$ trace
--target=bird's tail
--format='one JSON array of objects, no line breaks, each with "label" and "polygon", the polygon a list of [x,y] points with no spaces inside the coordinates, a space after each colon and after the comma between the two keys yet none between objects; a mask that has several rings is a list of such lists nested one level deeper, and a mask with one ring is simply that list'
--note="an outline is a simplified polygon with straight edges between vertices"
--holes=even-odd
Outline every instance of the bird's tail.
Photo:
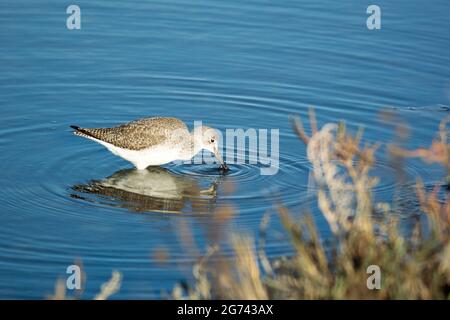
[{"label": "bird's tail", "polygon": [[96,138],[86,130],[77,126],[71,125],[70,127],[75,130],[74,133],[75,135],[84,137],[89,138]]}]

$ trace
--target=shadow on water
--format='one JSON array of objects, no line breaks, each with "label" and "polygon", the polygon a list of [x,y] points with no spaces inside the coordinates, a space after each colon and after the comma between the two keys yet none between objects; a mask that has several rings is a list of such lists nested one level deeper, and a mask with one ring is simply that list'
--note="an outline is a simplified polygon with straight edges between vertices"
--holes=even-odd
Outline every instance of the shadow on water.
[{"label": "shadow on water", "polygon": [[214,209],[217,197],[217,189],[219,182],[219,178],[213,181],[209,181],[205,187],[201,187],[201,181],[190,176],[173,173],[169,170],[161,167],[150,167],[145,170],[129,169],[119,170],[112,175],[102,180],[93,180],[87,184],[78,184],[73,186],[72,190],[77,192],[69,196],[87,201],[110,205],[114,207],[122,207],[138,213],[151,212],[174,213],[188,212],[190,207],[193,212],[210,212]]}]

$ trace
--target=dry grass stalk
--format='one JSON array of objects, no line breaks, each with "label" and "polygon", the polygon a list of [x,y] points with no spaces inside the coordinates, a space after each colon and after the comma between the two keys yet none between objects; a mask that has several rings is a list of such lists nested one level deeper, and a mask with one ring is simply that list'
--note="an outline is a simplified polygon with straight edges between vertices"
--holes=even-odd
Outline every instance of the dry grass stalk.
[{"label": "dry grass stalk", "polygon": [[105,300],[107,299],[114,294],[118,292],[121,286],[122,276],[123,275],[119,272],[114,270],[110,279],[110,280],[103,284],[100,291],[94,298],[94,300]]},{"label": "dry grass stalk", "polygon": [[236,270],[235,277],[230,276],[227,280],[228,281],[230,290],[226,292],[226,296],[223,298],[234,299],[269,299],[264,285],[263,284],[255,249],[252,240],[248,237],[235,235],[232,240],[232,242],[235,254],[235,264]]},{"label": "dry grass stalk", "polygon": [[447,182],[450,186],[450,146],[447,141],[448,133],[447,128],[446,130],[447,125],[450,120],[450,116],[446,116],[441,122],[439,126],[439,139],[434,139],[431,144],[429,148],[422,147],[414,150],[407,150],[395,145],[389,145],[390,150],[395,156],[402,157],[413,157],[420,158],[424,161],[428,163],[436,163],[440,164],[444,167],[447,172]]}]

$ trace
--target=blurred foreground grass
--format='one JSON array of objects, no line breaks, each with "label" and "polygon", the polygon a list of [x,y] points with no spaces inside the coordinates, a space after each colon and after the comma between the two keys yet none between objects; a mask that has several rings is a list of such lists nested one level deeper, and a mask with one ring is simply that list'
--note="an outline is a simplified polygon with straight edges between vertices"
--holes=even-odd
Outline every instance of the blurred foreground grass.
[{"label": "blurred foreground grass", "polygon": [[[416,195],[422,213],[426,218],[419,218],[409,235],[402,234],[399,230],[400,207],[387,203],[375,203],[372,197],[372,188],[378,180],[368,175],[376,160],[375,155],[378,145],[361,145],[362,132],[352,135],[348,133],[344,124],[327,124],[318,131],[314,114],[311,109],[310,116],[311,136],[307,136],[300,118],[293,119],[292,124],[299,137],[307,146],[307,156],[312,165],[318,206],[333,234],[330,245],[325,247],[311,216],[305,213],[303,221],[294,221],[285,207],[278,205],[278,213],[295,251],[294,255],[269,261],[262,250],[256,250],[253,239],[240,235],[232,236],[233,259],[224,258],[219,247],[213,245],[194,267],[193,272],[195,280],[192,284],[176,285],[172,293],[172,298],[181,299],[450,299],[450,208],[448,196],[450,167],[450,146],[447,142],[446,118],[441,122],[437,139],[431,143],[431,147],[414,150],[406,150],[394,145],[388,145],[393,158],[418,157],[423,159],[425,163],[440,163],[447,172],[447,177],[429,193],[419,178],[416,184]],[[379,268],[381,276],[379,289],[371,289],[373,268]],[[233,208],[221,208],[218,216],[231,217],[234,213]],[[445,189],[443,196],[440,188]]]}]

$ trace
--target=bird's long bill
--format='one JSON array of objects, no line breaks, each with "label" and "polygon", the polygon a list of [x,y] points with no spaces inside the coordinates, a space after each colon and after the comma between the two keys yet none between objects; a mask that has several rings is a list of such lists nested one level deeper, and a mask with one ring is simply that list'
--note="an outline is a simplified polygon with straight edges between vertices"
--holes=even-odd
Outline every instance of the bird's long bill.
[{"label": "bird's long bill", "polygon": [[218,160],[220,163],[221,164],[220,169],[227,170],[229,169],[225,162],[224,161],[218,149],[216,148],[214,148],[214,152],[215,156]]}]

